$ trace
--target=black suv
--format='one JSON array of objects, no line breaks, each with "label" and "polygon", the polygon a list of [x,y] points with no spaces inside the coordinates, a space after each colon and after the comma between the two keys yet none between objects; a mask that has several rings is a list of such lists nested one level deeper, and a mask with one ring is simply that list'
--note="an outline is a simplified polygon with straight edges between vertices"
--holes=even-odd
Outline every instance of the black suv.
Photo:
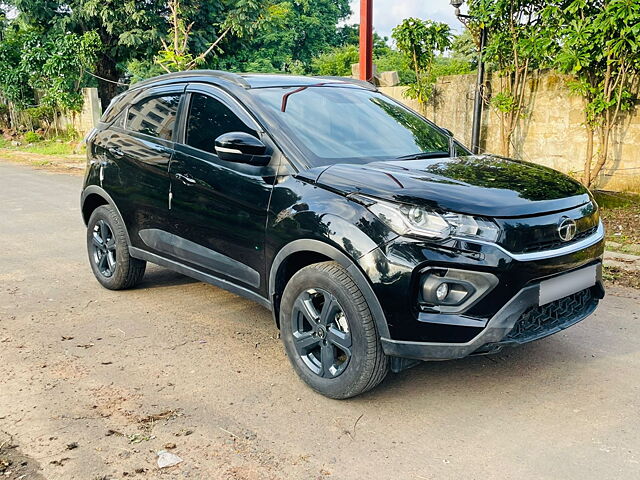
[{"label": "black suv", "polygon": [[448,132],[382,94],[369,84],[335,78],[268,75],[241,75],[212,71],[194,71],[158,77],[138,84],[114,99],[97,127],[87,136],[88,164],[81,200],[91,267],[98,281],[108,289],[128,289],[141,280],[147,260],[252,299],[272,311],[290,361],[299,376],[316,391],[333,398],[349,398],[376,386],[388,372],[404,369],[421,360],[441,360],[494,352],[553,334],[591,315],[604,293],[601,276],[604,231],[594,199],[581,184],[547,167],[493,156],[474,156]]}]

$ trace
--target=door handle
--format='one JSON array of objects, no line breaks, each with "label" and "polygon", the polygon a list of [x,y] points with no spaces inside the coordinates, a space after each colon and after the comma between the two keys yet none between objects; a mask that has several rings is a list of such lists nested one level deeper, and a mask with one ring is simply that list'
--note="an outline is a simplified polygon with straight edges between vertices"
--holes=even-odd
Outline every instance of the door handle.
[{"label": "door handle", "polygon": [[120,158],[124,157],[125,154],[124,153],[119,147],[110,147],[106,150],[115,157]]},{"label": "door handle", "polygon": [[191,175],[187,174],[176,173],[174,176],[184,184],[188,186],[190,186],[196,184],[196,181]]},{"label": "door handle", "polygon": [[156,145],[152,147],[152,150],[159,154],[164,154],[166,155],[171,154],[171,150],[168,148],[162,146]]}]

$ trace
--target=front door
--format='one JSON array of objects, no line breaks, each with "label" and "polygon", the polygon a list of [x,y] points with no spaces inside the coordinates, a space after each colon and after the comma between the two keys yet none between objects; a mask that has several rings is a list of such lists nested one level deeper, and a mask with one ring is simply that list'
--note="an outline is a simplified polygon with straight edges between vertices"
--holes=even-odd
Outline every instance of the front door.
[{"label": "front door", "polygon": [[232,281],[258,293],[266,293],[264,245],[268,206],[275,178],[273,166],[260,167],[223,161],[215,154],[215,139],[225,133],[241,131],[251,134],[267,142],[256,123],[236,101],[218,89],[202,85],[188,87],[184,111],[186,115],[170,166],[172,232],[158,234],[165,236],[158,242],[169,245],[170,253],[195,268]]}]

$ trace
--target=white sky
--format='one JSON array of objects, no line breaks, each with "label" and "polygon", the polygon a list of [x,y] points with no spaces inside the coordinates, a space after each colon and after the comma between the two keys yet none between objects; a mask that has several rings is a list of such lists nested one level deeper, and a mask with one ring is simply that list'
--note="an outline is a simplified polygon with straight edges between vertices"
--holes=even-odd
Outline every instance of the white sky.
[{"label": "white sky", "polygon": [[[374,9],[373,18],[374,28],[377,33],[383,36],[390,36],[392,29],[404,19],[410,17],[415,17],[448,23],[455,31],[461,31],[461,25],[455,16],[453,7],[450,4],[449,0],[373,0]],[[360,0],[351,0],[352,17],[347,20],[347,24],[359,23]]]}]

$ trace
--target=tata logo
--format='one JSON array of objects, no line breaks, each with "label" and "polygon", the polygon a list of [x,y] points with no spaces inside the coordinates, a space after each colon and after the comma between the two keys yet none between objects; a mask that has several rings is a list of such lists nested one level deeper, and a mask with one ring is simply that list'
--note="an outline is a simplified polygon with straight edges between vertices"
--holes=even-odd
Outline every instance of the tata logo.
[{"label": "tata logo", "polygon": [[576,222],[572,219],[568,217],[564,216],[559,221],[557,230],[559,235],[560,239],[565,242],[571,241],[575,236],[577,231],[577,227]]}]

